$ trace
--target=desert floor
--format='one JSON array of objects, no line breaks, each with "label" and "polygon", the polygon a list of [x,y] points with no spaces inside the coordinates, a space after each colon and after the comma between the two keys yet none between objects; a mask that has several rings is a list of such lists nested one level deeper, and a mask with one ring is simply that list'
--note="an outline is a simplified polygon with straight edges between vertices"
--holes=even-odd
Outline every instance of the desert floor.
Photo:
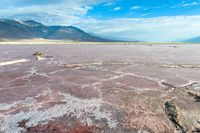
[{"label": "desert floor", "polygon": [[[80,45],[82,44],[72,45],[25,45],[21,45],[0,45],[0,132],[11,133],[30,132],[83,133],[137,133],[148,132],[153,133],[196,132],[200,131],[200,44],[163,44],[110,45]],[[47,54],[42,59],[37,60],[33,54],[37,51]]]}]

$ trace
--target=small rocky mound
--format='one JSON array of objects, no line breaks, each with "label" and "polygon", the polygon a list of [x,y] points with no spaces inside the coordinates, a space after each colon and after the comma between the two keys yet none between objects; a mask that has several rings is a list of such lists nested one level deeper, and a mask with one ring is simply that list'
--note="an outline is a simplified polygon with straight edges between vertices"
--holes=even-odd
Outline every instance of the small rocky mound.
[{"label": "small rocky mound", "polygon": [[53,56],[49,56],[45,53],[37,51],[38,52],[36,52],[32,55],[35,56],[37,60],[41,61],[39,60],[45,60],[47,58],[51,58]]},{"label": "small rocky mound", "polygon": [[45,53],[37,51],[38,52],[36,52],[32,55],[37,56],[45,57],[47,55]]}]

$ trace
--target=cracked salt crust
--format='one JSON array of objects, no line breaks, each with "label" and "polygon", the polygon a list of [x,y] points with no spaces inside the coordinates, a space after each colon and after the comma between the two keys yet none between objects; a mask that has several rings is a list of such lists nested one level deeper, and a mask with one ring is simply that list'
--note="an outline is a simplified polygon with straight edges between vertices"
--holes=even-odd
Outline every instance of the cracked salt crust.
[{"label": "cracked salt crust", "polygon": [[[78,119],[82,119],[81,121],[85,123],[90,124],[92,123],[92,119],[90,118],[94,118],[96,120],[106,120],[106,122],[110,128],[115,128],[118,124],[117,120],[113,119],[111,113],[107,111],[103,110],[102,112],[101,107],[101,106],[103,102],[102,99],[95,98],[91,99],[81,99],[73,96],[69,94],[59,93],[59,94],[65,98],[61,101],[66,103],[61,105],[56,105],[43,111],[38,111],[38,108],[36,107],[33,109],[29,111],[25,112],[21,112],[17,114],[13,115],[4,115],[4,119],[0,121],[0,129],[6,133],[10,133],[13,132],[17,133],[22,131],[23,129],[18,127],[17,123],[25,119],[28,120],[27,125],[28,127],[35,126],[41,123],[43,124],[48,122],[50,120],[61,117],[65,115],[72,115],[72,116],[77,118]],[[87,114],[88,118],[83,119],[84,114]]]}]

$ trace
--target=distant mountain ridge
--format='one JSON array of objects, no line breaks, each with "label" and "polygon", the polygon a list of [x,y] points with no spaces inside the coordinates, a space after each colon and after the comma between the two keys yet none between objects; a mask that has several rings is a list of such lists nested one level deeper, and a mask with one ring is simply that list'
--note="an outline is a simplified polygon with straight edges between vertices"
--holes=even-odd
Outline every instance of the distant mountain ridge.
[{"label": "distant mountain ridge", "polygon": [[98,42],[110,42],[115,40],[103,39],[105,38],[103,38],[92,35],[91,35],[80,29],[73,26],[47,26],[33,20],[22,21],[6,19],[0,19],[0,40],[3,39],[35,39],[39,38],[57,40],[62,40],[79,41]]},{"label": "distant mountain ridge", "polygon": [[196,43],[194,42],[199,43],[200,41],[200,36],[198,37],[193,38],[183,41],[186,42],[193,42]]}]

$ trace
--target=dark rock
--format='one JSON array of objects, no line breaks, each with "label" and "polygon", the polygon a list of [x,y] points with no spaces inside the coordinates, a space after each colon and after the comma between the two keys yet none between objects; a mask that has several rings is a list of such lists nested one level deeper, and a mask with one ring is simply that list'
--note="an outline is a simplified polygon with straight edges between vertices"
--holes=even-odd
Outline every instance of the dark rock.
[{"label": "dark rock", "polygon": [[200,102],[200,94],[193,92],[188,92],[189,95],[193,97],[194,97],[194,98],[196,102]]},{"label": "dark rock", "polygon": [[37,51],[38,52],[36,52],[32,55],[36,56],[45,57],[47,55],[45,53]]},{"label": "dark rock", "polygon": [[166,101],[164,105],[165,105],[165,113],[170,121],[171,121],[177,130],[181,131],[181,133],[186,133],[186,132],[183,126],[179,124],[178,115],[178,111],[175,105],[170,101]]}]

